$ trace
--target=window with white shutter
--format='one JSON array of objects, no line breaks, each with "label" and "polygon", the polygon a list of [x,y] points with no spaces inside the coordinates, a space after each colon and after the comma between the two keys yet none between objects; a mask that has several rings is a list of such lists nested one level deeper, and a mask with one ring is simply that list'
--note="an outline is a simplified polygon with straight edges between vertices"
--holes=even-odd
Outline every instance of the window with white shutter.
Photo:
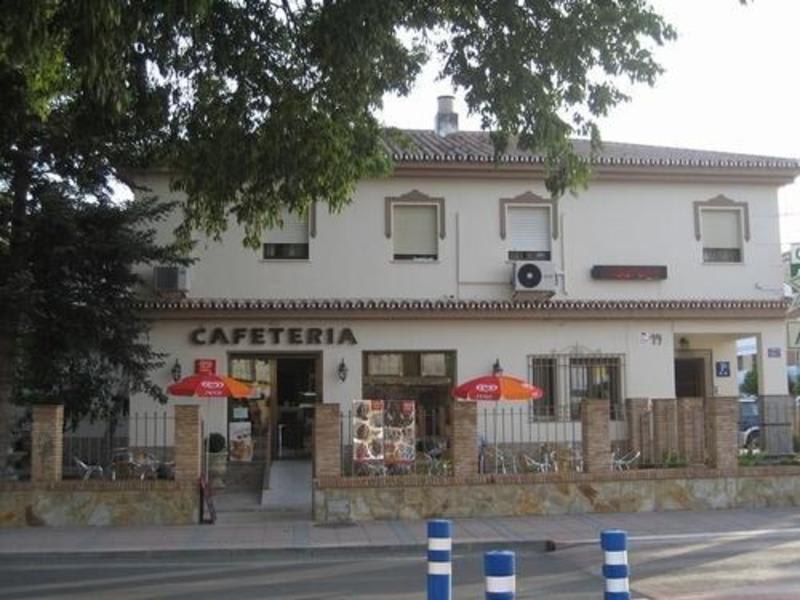
[{"label": "window with white shutter", "polygon": [[703,261],[709,263],[742,263],[742,236],[741,211],[737,209],[717,209],[708,208],[701,211],[703,250]]},{"label": "window with white shutter", "polygon": [[434,204],[393,204],[392,220],[393,256],[395,260],[436,260],[438,256],[438,206]]},{"label": "window with white shutter", "polygon": [[282,216],[282,226],[278,226],[268,229],[265,234],[265,241],[263,245],[263,258],[267,260],[276,259],[296,259],[300,260],[309,258],[309,227],[307,215],[301,216],[284,209]]},{"label": "window with white shutter", "polygon": [[506,223],[507,231],[506,236],[508,247],[508,259],[513,260],[551,260],[551,221],[550,208],[546,206],[513,206],[507,206]]}]

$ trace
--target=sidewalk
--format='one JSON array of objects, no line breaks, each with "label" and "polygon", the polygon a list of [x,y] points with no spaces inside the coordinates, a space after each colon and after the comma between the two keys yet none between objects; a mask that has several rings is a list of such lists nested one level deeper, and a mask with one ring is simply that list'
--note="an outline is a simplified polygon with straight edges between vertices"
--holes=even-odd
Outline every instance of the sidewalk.
[{"label": "sidewalk", "polygon": [[[381,521],[339,525],[319,525],[307,520],[277,518],[271,513],[245,513],[239,522],[233,518],[222,524],[161,527],[115,528],[108,527],[0,529],[0,558],[36,554],[63,556],[79,554],[116,553],[120,555],[139,553],[158,554],[180,552],[225,552],[280,551],[321,553],[347,551],[414,551],[427,545],[425,521]],[[525,517],[453,519],[455,549],[491,545],[555,547],[579,543],[596,543],[601,529],[620,528],[627,531],[633,542],[653,538],[715,536],[800,535],[800,509],[756,509],[706,512],[682,511],[655,513],[593,514]]]}]

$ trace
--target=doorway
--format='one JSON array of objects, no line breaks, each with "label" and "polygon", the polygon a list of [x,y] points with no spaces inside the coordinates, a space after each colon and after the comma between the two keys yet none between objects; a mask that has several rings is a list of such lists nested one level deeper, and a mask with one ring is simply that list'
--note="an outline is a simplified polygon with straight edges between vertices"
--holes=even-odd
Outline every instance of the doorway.
[{"label": "doorway", "polygon": [[[306,458],[311,456],[311,436],[315,403],[321,402],[321,353],[276,354],[246,353],[229,355],[230,375],[252,384],[257,392],[256,397],[243,402],[231,402],[229,406],[229,424],[245,419],[252,423],[253,437],[268,438],[269,460],[284,458]],[[249,407],[249,411],[243,410],[245,404]]]},{"label": "doorway", "polygon": [[692,350],[694,351],[684,351],[676,355],[674,361],[675,385],[675,393],[677,398],[688,397],[698,397],[705,398],[713,395],[713,388],[710,369],[711,361],[711,351]]},{"label": "doorway", "polygon": [[317,359],[308,357],[284,357],[276,358],[276,398],[277,408],[275,458],[306,458],[311,456],[313,419],[315,405],[320,399],[317,384]]}]

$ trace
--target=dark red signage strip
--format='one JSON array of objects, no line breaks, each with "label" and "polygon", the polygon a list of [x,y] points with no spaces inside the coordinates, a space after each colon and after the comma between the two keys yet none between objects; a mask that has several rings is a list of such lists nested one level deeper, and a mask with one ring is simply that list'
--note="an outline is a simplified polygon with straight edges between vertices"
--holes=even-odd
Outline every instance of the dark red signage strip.
[{"label": "dark red signage strip", "polygon": [[634,281],[667,280],[667,266],[642,266],[620,265],[594,265],[591,270],[591,275],[593,279],[604,280]]}]

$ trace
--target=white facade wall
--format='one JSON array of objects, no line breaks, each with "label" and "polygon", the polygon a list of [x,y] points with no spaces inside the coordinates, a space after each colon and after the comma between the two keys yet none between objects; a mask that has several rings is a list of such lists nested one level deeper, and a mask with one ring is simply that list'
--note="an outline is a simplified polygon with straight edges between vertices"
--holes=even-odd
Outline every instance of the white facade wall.
[{"label": "white facade wall", "polygon": [[[317,207],[317,236],[310,240],[310,260],[261,260],[261,251],[242,248],[242,230],[233,223],[220,242],[204,240],[197,245],[198,263],[191,268],[191,298],[409,298],[510,299],[512,263],[506,259],[507,244],[500,238],[499,201],[530,191],[547,198],[542,182],[533,180],[429,178],[394,178],[361,182],[350,205],[338,214],[330,214],[323,203]],[[784,293],[775,185],[599,181],[576,197],[568,195],[559,200],[560,236],[552,242],[553,260],[564,276],[558,299],[780,299]],[[445,199],[446,238],[439,240],[439,261],[426,263],[392,260],[392,240],[384,236],[385,198],[400,196],[413,190]],[[693,202],[708,200],[721,194],[737,202],[749,203],[751,239],[743,244],[743,264],[703,264],[702,242],[695,239]],[[669,277],[664,281],[638,282],[596,281],[589,276],[592,265],[667,265]],[[162,174],[141,180],[163,198],[177,197],[168,191],[168,178]],[[177,223],[178,216],[162,228],[166,240]]]},{"label": "white facade wall", "polygon": [[[167,353],[166,365],[153,378],[165,387],[171,383],[169,369],[177,358],[187,374],[196,358],[216,358],[219,372],[227,373],[229,353],[321,353],[322,400],[346,405],[362,396],[362,352],[444,350],[456,352],[458,382],[488,373],[497,357],[508,374],[528,375],[528,355],[582,353],[624,355],[624,397],[675,398],[674,358],[679,339],[686,338],[690,348],[711,351],[711,370],[717,360],[730,362],[730,377],[712,376],[714,396],[737,396],[736,338],[758,337],[762,394],[786,394],[785,325],[781,319],[555,319],[551,320],[474,318],[457,320],[363,319],[257,319],[233,312],[209,319],[163,317],[154,324],[150,337],[154,350]],[[316,237],[310,239],[310,260],[262,260],[261,251],[242,248],[242,230],[234,223],[219,241],[202,239],[196,247],[197,263],[192,266],[189,298],[315,299],[330,298],[511,299],[511,262],[506,259],[507,245],[500,237],[500,201],[529,191],[546,198],[541,180],[397,177],[360,183],[350,205],[339,214],[330,214],[323,203],[317,207]],[[596,181],[586,192],[558,200],[560,237],[552,242],[552,259],[563,276],[555,298],[575,300],[720,299],[779,300],[783,294],[776,186],[654,181]],[[385,197],[400,197],[413,190],[444,200],[446,237],[439,240],[439,259],[434,262],[392,261],[392,240],[385,236]],[[694,203],[721,195],[748,204],[751,238],[743,244],[743,264],[703,264],[702,242],[695,239]],[[331,345],[251,344],[248,338],[235,345],[191,345],[188,333],[198,327],[290,327],[351,328],[358,344]],[[667,265],[669,277],[663,281],[594,281],[589,274],[593,265]],[[203,406],[207,431],[226,432],[226,401],[178,399]],[[140,180],[163,198],[174,198],[165,175],[151,175]],[[172,405],[158,408],[149,398],[133,397],[130,412],[172,410]],[[343,358],[349,368],[349,378],[340,383],[335,370]],[[159,233],[167,241],[180,217],[176,215]]]},{"label": "white facade wall", "polygon": [[[693,321],[635,320],[548,321],[532,320],[449,320],[421,321],[329,320],[319,321],[302,319],[273,321],[251,319],[159,320],[150,334],[153,347],[168,354],[165,366],[154,374],[154,380],[165,387],[171,383],[170,368],[177,358],[186,372],[197,358],[216,359],[219,372],[227,372],[229,353],[322,353],[322,401],[340,403],[347,411],[351,401],[362,397],[361,354],[368,351],[443,350],[457,352],[456,377],[461,381],[489,373],[495,359],[499,358],[506,372],[524,377],[528,374],[527,356],[557,353],[624,354],[624,397],[675,398],[673,337],[687,333],[693,348],[712,350],[712,361],[725,360],[731,363],[731,377],[714,379],[714,396],[737,395],[735,339],[758,330],[777,334],[782,324],[771,325],[755,320],[700,322]],[[228,331],[235,327],[316,327],[351,328],[358,344],[306,346],[279,344],[252,345],[247,339],[236,345],[192,345],[189,333],[199,327],[223,327]],[[226,431],[226,403],[224,399],[181,399],[175,401],[201,404],[208,431]],[[781,393],[777,379],[782,377],[785,390],[785,374],[778,359],[766,359],[765,393]],[[137,397],[132,400],[131,412],[164,410],[147,397]],[[335,372],[342,358],[348,366],[349,374],[346,382],[340,382]],[[642,333],[661,333],[662,344],[657,345],[642,342]]]}]

